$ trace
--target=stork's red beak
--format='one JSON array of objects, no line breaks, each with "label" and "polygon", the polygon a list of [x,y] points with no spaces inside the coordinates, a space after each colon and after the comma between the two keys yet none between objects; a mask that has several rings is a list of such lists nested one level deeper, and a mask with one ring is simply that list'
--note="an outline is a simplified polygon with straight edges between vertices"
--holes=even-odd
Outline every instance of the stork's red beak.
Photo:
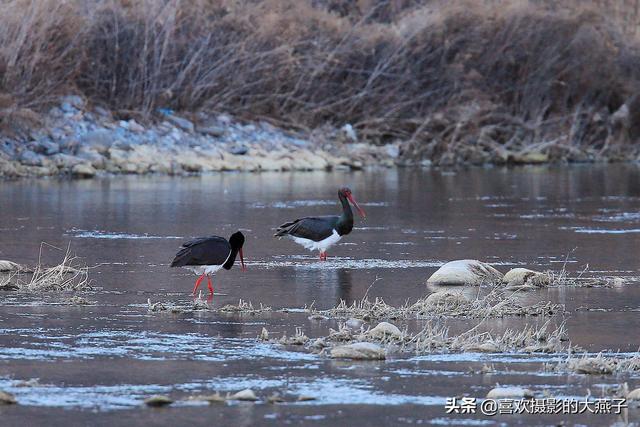
[{"label": "stork's red beak", "polygon": [[246,271],[246,267],[244,261],[243,255],[243,251],[241,247],[239,250],[240,259],[241,263],[241,267],[242,271]]},{"label": "stork's red beak", "polygon": [[359,206],[353,197],[351,193],[350,193],[346,195],[348,199],[353,205],[355,207],[362,218],[366,218],[366,214],[363,209]]}]

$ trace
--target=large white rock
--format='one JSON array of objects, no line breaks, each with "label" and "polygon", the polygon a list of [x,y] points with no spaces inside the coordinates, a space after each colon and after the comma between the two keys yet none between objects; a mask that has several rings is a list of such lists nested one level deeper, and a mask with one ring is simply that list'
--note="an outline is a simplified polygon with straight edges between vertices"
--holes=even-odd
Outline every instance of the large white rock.
[{"label": "large white rock", "polygon": [[457,260],[446,263],[435,272],[431,276],[427,281],[428,284],[441,285],[479,285],[483,283],[495,282],[501,280],[503,276],[500,272],[488,264],[475,260]]},{"label": "large white rock", "polygon": [[626,397],[628,401],[640,401],[640,387],[629,392],[627,396]]},{"label": "large white rock", "polygon": [[403,335],[399,328],[392,324],[388,322],[381,322],[372,329],[367,332],[367,335],[372,338],[381,340],[389,337],[397,339],[402,339]]},{"label": "large white rock", "polygon": [[498,399],[521,398],[529,398],[533,397],[533,392],[530,390],[525,388],[514,386],[507,386],[505,387],[497,387],[489,391],[486,398],[493,399]]},{"label": "large white rock", "polygon": [[14,271],[18,271],[22,269],[22,267],[18,264],[14,262],[6,260],[0,260],[0,270],[1,272]]},{"label": "large white rock", "polygon": [[230,400],[251,401],[256,401],[259,399],[251,389],[245,389],[234,394],[229,397]]},{"label": "large white rock", "polygon": [[508,287],[540,287],[549,286],[551,279],[547,274],[523,268],[514,268],[507,272],[504,276],[502,280]]},{"label": "large white rock", "polygon": [[339,346],[332,348],[330,352],[330,357],[337,358],[363,360],[383,360],[386,356],[384,349],[380,346],[376,344],[365,342],[359,342],[351,344]]}]

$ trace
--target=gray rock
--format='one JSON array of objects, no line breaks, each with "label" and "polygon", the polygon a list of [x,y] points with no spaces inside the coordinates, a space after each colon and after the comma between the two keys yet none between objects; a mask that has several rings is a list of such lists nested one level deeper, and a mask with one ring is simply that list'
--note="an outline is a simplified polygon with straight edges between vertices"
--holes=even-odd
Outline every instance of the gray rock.
[{"label": "gray rock", "polygon": [[243,145],[234,145],[228,149],[229,152],[234,155],[244,155],[248,153],[248,147]]},{"label": "gray rock", "polygon": [[96,114],[104,119],[111,119],[112,117],[112,113],[104,108],[98,106],[94,108],[94,111]]},{"label": "gray rock", "polygon": [[331,349],[330,354],[330,358],[339,358],[361,360],[382,360],[386,358],[385,350],[379,345],[367,342],[359,342],[351,344],[338,346]]},{"label": "gray rock", "polygon": [[26,150],[21,152],[18,159],[23,165],[32,166],[43,166],[43,157],[30,150]]},{"label": "gray rock", "polygon": [[67,154],[60,153],[51,157],[51,160],[55,166],[59,169],[69,169],[76,165],[85,162],[82,158],[75,156]]},{"label": "gray rock", "polygon": [[528,287],[535,288],[548,286],[552,280],[548,274],[531,270],[524,268],[515,268],[508,271],[503,278],[503,282],[510,288],[515,288]]},{"label": "gray rock", "polygon": [[483,283],[490,283],[500,281],[504,275],[488,264],[475,260],[457,260],[446,263],[430,276],[427,282],[428,284],[437,285],[479,285]]},{"label": "gray rock", "polygon": [[225,134],[225,130],[223,127],[219,126],[211,125],[207,125],[209,126],[198,126],[197,129],[198,132],[209,136],[215,137],[219,137],[224,135]]},{"label": "gray rock", "polygon": [[90,178],[95,177],[96,171],[90,164],[86,164],[78,164],[73,167],[71,171],[72,175],[77,178]]},{"label": "gray rock", "polygon": [[493,399],[502,399],[525,398],[532,398],[534,395],[532,391],[528,389],[522,387],[514,386],[508,386],[504,387],[497,387],[489,391],[486,398]]},{"label": "gray rock", "polygon": [[69,114],[75,114],[78,110],[71,104],[67,102],[63,102],[60,107],[63,112]]},{"label": "gray rock", "polygon": [[344,124],[340,129],[343,134],[346,138],[347,139],[352,141],[353,142],[357,142],[358,138],[355,130],[351,124]]},{"label": "gray rock", "polygon": [[77,157],[85,161],[90,162],[93,167],[100,169],[104,168],[105,160],[106,160],[104,156],[100,154],[96,151],[89,148],[84,148],[77,154]]},{"label": "gray rock", "polygon": [[229,397],[229,400],[252,401],[256,401],[259,399],[251,389],[245,389],[243,390],[238,392],[234,394]]},{"label": "gray rock", "polygon": [[94,131],[88,133],[84,135],[80,138],[80,144],[85,145],[100,153],[106,153],[113,144],[115,140],[113,133],[105,129]]},{"label": "gray rock", "polygon": [[228,125],[231,123],[232,119],[228,114],[221,114],[216,117],[216,120],[220,123],[224,125]]},{"label": "gray rock", "polygon": [[388,144],[390,145],[386,145],[385,150],[387,155],[392,158],[394,159],[399,157],[399,147],[396,145]]},{"label": "gray rock", "polygon": [[29,144],[29,148],[33,151],[38,154],[52,155],[56,154],[60,152],[60,145],[54,142],[47,138],[43,138],[36,141],[34,141]]},{"label": "gray rock", "polygon": [[61,100],[63,104],[67,104],[74,108],[79,109],[83,109],[85,105],[85,102],[83,98],[79,96],[75,95],[70,95],[62,98]]},{"label": "gray rock", "polygon": [[372,338],[381,340],[388,337],[398,339],[402,339],[404,335],[403,334],[398,327],[388,322],[380,322],[377,326],[367,332],[367,335]]},{"label": "gray rock", "polygon": [[348,328],[355,330],[359,330],[364,325],[364,321],[360,319],[354,318],[350,318],[345,323]]},{"label": "gray rock", "polygon": [[194,124],[189,120],[178,116],[172,115],[168,115],[167,114],[166,119],[174,125],[186,131],[191,133],[194,132],[195,128]]},{"label": "gray rock", "polygon": [[138,124],[135,120],[131,119],[128,123],[128,129],[133,132],[140,133],[141,133],[145,131],[145,129],[142,125]]}]

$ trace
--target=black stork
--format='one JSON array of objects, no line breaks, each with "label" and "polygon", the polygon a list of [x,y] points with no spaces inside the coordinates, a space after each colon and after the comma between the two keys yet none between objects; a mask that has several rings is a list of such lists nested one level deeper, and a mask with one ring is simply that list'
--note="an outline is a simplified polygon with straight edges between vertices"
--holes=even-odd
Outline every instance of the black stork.
[{"label": "black stork", "polygon": [[293,239],[297,243],[310,250],[319,250],[321,261],[326,261],[327,257],[326,253],[327,249],[339,241],[345,235],[349,234],[353,228],[353,214],[349,202],[351,202],[363,218],[367,218],[365,212],[362,210],[354,199],[350,189],[345,187],[338,190],[338,196],[342,205],[342,214],[333,216],[304,217],[290,222],[285,223],[279,226],[274,236],[279,237],[287,236]]},{"label": "black stork", "polygon": [[242,247],[245,241],[244,235],[239,231],[231,235],[228,241],[222,237],[217,236],[201,237],[187,242],[183,244],[171,263],[171,267],[183,267],[191,270],[200,276],[196,281],[193,290],[194,296],[197,290],[205,276],[207,277],[208,287],[211,295],[214,291],[211,276],[222,268],[230,270],[234,264],[237,254],[239,253],[243,272],[246,268],[244,263]]}]

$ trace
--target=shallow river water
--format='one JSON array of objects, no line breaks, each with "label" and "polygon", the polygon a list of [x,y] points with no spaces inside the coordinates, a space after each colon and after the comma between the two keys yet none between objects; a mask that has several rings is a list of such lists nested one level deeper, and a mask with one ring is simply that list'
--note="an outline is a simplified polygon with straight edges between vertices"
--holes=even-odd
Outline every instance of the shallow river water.
[{"label": "shallow river water", "polygon": [[[320,173],[219,174],[199,177],[115,177],[83,181],[29,180],[0,182],[0,258],[32,265],[38,261],[41,242],[71,250],[90,266],[91,290],[82,294],[94,303],[84,307],[60,304],[68,295],[0,292],[0,389],[13,393],[21,404],[0,407],[1,425],[81,425],[298,425],[479,425],[580,423],[607,426],[619,420],[613,415],[549,416],[446,414],[446,397],[467,396],[482,398],[497,384],[522,386],[555,396],[580,398],[601,393],[604,385],[628,382],[630,388],[640,387],[640,376],[591,376],[550,372],[543,367],[564,360],[564,354],[398,354],[380,362],[344,362],[289,347],[259,342],[256,338],[264,326],[274,335],[293,334],[298,326],[312,339],[338,327],[335,320],[309,321],[304,306],[326,309],[367,296],[398,305],[429,294],[425,281],[446,260],[473,258],[488,262],[503,272],[517,266],[594,277],[622,277],[626,284],[610,288],[552,288],[528,293],[527,299],[563,303],[566,311],[555,321],[564,321],[572,344],[591,352],[628,354],[639,350],[640,333],[640,166],[613,166],[500,168],[453,171],[390,170]],[[213,308],[243,300],[271,307],[273,311],[255,315],[223,314],[206,311],[177,314],[148,312],[146,301],[189,304],[194,274],[168,266],[181,242],[195,236],[217,234],[227,237],[239,228],[245,233],[246,273],[235,267],[216,276]],[[291,241],[272,238],[274,227],[299,216],[338,213],[337,189],[347,184],[367,214],[366,222],[356,216],[355,230],[329,251],[327,263]],[[250,387],[262,398],[274,393],[314,396],[315,400],[274,405],[265,402],[210,405],[180,399],[191,394],[235,392]],[[495,332],[545,320],[507,317],[489,321]],[[180,400],[166,409],[145,408],[141,400],[153,394],[166,394]],[[44,247],[43,263],[57,264],[64,252]],[[493,364],[497,372],[489,376],[477,372],[486,364]],[[640,411],[629,410],[628,421],[639,422]],[[38,378],[38,384],[20,388],[20,381]],[[456,319],[450,326],[464,328],[466,321]],[[420,329],[422,320],[401,325]]]}]

